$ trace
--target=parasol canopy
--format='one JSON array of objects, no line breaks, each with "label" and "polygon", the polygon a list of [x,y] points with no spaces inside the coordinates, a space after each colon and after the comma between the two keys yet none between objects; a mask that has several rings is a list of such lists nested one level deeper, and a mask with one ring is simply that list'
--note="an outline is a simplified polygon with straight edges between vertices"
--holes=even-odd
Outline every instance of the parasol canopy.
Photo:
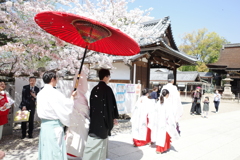
[{"label": "parasol canopy", "polygon": [[70,13],[51,11],[48,11],[39,13],[35,16],[35,22],[43,29],[47,32],[69,43],[85,48],[77,80],[75,86],[74,91],[77,88],[80,75],[85,57],[88,49],[93,51],[105,53],[113,55],[124,56],[129,56],[134,55],[140,52],[140,48],[138,44],[130,37],[124,33],[119,30],[107,25],[97,21],[81,16],[75,15]]},{"label": "parasol canopy", "polygon": [[109,54],[114,55],[129,56],[134,55],[140,52],[139,45],[130,37],[124,33],[119,30],[107,25],[97,21],[81,16],[75,15],[70,13],[49,11],[39,13],[35,17],[35,22],[43,29],[47,32],[69,43],[85,48],[87,47],[90,50]]}]

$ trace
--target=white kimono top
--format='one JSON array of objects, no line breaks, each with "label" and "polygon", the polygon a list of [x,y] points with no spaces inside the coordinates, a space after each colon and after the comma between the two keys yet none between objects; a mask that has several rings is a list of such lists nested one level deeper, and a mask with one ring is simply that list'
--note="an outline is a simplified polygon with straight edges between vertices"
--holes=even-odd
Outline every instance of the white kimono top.
[{"label": "white kimono top", "polygon": [[182,116],[183,114],[183,109],[180,97],[180,93],[178,91],[176,86],[171,83],[167,83],[169,84],[164,85],[161,91],[160,95],[161,97],[162,91],[163,89],[167,89],[169,92],[169,96],[168,98],[169,102],[169,106],[167,107],[171,107],[172,111],[173,109],[174,118],[175,116],[175,121],[178,122]]},{"label": "white kimono top", "polygon": [[153,137],[154,140],[158,146],[164,147],[164,146],[166,139],[166,132],[170,135],[171,139],[171,140],[175,140],[179,138],[179,135],[176,128],[176,124],[175,119],[174,112],[172,107],[170,107],[171,101],[172,100],[168,98],[164,98],[164,103],[162,104],[158,103],[157,106],[158,106],[157,117],[155,132],[156,132],[155,137]]},{"label": "white kimono top", "polygon": [[146,96],[141,96],[138,100],[132,112],[131,122],[132,124],[132,136],[134,139],[141,140],[146,140],[147,130],[148,126],[149,127],[147,123],[147,119],[148,117],[150,123],[152,121],[150,116],[152,111],[155,104],[155,100],[154,99],[150,99]]},{"label": "white kimono top", "polygon": [[54,120],[60,120],[60,121],[63,125],[68,126],[70,125],[70,116],[68,116],[72,113],[73,107],[73,100],[69,98],[67,98],[60,92],[52,86],[48,84],[45,84],[43,89],[37,94],[37,113],[39,117],[39,118],[43,119]]}]

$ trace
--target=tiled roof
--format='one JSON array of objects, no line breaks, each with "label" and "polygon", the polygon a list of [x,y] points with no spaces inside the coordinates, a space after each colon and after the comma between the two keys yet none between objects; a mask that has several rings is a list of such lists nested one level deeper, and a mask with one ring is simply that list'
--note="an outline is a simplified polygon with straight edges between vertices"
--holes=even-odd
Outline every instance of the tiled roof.
[{"label": "tiled roof", "polygon": [[[156,30],[158,34],[159,35],[155,35],[156,39],[155,38],[155,42],[159,41],[158,38],[162,37],[165,32],[170,25],[171,21],[170,23],[169,17],[164,17],[166,18],[155,20],[154,20],[143,23],[143,28],[145,31],[150,30]],[[144,46],[152,44],[152,42],[146,41],[147,40],[143,38],[139,43],[140,46]]]},{"label": "tiled roof", "polygon": [[157,72],[169,72],[169,70],[165,68],[151,68],[150,71],[151,74]]},{"label": "tiled roof", "polygon": [[239,69],[240,67],[240,45],[239,43],[237,44],[230,44],[224,45],[222,51],[221,49],[219,60],[217,62],[206,65],[211,69],[218,68],[224,68],[228,70],[229,69]]},{"label": "tiled roof", "polygon": [[235,43],[233,44],[225,44],[224,47],[240,47],[240,43]]},{"label": "tiled roof", "polygon": [[[158,32],[156,32],[160,35],[154,35],[155,39],[155,42],[160,42],[163,47],[159,46],[155,46],[160,50],[163,50],[170,55],[177,57],[184,60],[190,64],[195,64],[196,60],[197,61],[196,57],[190,56],[184,53],[178,51],[178,48],[177,48],[173,38],[173,36],[171,32],[171,22],[169,19],[169,17],[164,17],[166,18],[154,20],[146,22],[143,23],[143,29],[146,30],[158,30]],[[171,47],[166,44],[162,38],[166,32],[169,27],[170,35],[171,33],[172,41],[174,42]],[[133,56],[129,56],[128,59],[132,61],[133,61],[147,54],[151,49],[152,48],[144,48],[140,53]],[[143,38],[139,43],[140,47],[150,45],[155,43],[147,41]],[[114,56],[113,59],[115,61],[123,61],[124,57],[122,56]],[[85,64],[87,61],[86,59],[86,61]]]},{"label": "tiled roof", "polygon": [[172,51],[172,52],[175,56],[190,62],[193,63],[195,63],[197,61],[196,57],[188,55],[182,52],[177,51],[168,46],[162,39],[161,41],[165,47]]},{"label": "tiled roof", "polygon": [[210,78],[213,77],[213,73],[211,72],[198,72],[200,77],[203,77],[208,78],[206,77]]},{"label": "tiled roof", "polygon": [[[146,30],[156,30],[158,35],[154,35],[155,39],[154,42],[149,42],[147,37],[146,39],[143,38],[139,43],[140,47],[143,47],[151,45],[156,43],[157,41],[159,44],[159,46],[156,46],[152,48],[157,49],[163,50],[173,56],[177,57],[186,61],[191,64],[193,64],[197,61],[196,57],[190,56],[184,53],[178,51],[178,49],[174,41],[171,28],[171,22],[169,19],[169,17],[163,17],[165,18],[161,19],[150,21],[143,23],[143,29]],[[167,29],[168,31],[168,35],[169,33],[171,38],[170,39],[174,42],[172,43],[171,44],[171,48],[168,44],[167,45],[163,39],[164,35],[165,36]],[[141,48],[142,52],[143,50],[145,51],[149,49],[150,51],[151,47],[146,47],[148,48]],[[160,47],[162,46],[164,46],[164,47]],[[161,43],[161,46],[160,45]]]}]

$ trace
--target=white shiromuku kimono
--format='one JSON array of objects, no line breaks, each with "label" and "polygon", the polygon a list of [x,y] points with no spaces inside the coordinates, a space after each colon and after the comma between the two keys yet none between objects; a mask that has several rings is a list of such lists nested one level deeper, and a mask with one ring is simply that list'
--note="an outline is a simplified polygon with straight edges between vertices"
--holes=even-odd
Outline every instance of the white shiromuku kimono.
[{"label": "white shiromuku kimono", "polygon": [[158,120],[159,122],[159,118],[157,112],[158,114],[158,109],[160,101],[158,99],[158,101],[153,103],[152,105],[153,105],[150,112],[148,116],[149,118],[149,122],[148,126],[151,130],[151,142],[156,142],[156,133],[157,135],[156,130],[157,125],[156,127]]},{"label": "white shiromuku kimono", "polygon": [[[70,117],[70,125],[66,133],[66,143],[68,158],[75,159],[81,159],[83,155],[83,153],[87,139],[88,135],[90,119],[89,116],[89,110],[87,98],[85,96],[86,91],[87,93],[88,87],[86,74],[83,71],[79,79],[79,83],[77,89],[77,96],[74,100],[73,112],[71,113]],[[79,73],[76,73],[75,78],[76,79],[78,74]]]},{"label": "white shiromuku kimono", "polygon": [[171,139],[175,140],[179,138],[179,135],[177,130],[176,129],[176,124],[175,119],[174,112],[172,107],[168,107],[171,105],[171,101],[170,98],[164,98],[164,102],[163,104],[157,103],[157,116],[155,117],[158,117],[156,123],[156,129],[155,127],[156,133],[154,139],[156,143],[157,146],[165,147],[164,146],[166,139],[166,132],[170,135]]},{"label": "white shiromuku kimono", "polygon": [[52,86],[48,84],[45,84],[43,89],[38,93],[37,98],[37,113],[39,117],[41,120],[41,126],[39,142],[39,155],[38,159],[41,160],[45,160],[49,159],[54,160],[67,160],[66,146],[64,137],[64,133],[63,126],[69,126],[70,124],[70,118],[69,116],[72,112],[73,104],[73,100],[69,98],[66,98],[65,96]]},{"label": "white shiromuku kimono", "polygon": [[[183,113],[183,109],[179,93],[176,86],[171,83],[167,83],[169,84],[164,85],[161,91],[167,89],[169,91],[169,95],[168,99],[164,98],[164,104],[160,104],[160,102],[156,103],[155,113],[156,113],[154,117],[155,117],[154,123],[152,126],[152,133],[151,131],[152,136],[151,137],[153,142],[156,142],[156,145],[163,147],[165,142],[166,136],[166,132],[168,132],[168,133],[172,139],[178,139],[179,135],[176,128],[176,124],[180,119]],[[160,94],[161,97],[162,91]]]},{"label": "white shiromuku kimono", "polygon": [[[176,86],[171,83],[167,83],[169,84],[164,85],[162,89],[163,91],[163,89],[167,89],[169,92],[169,98],[168,96],[169,102],[169,107],[171,107],[173,111],[174,117],[176,122],[180,122],[179,121],[183,114],[183,109],[182,105],[179,91],[178,91]],[[161,93],[160,94],[161,96]]]},{"label": "white shiromuku kimono", "polygon": [[155,100],[154,99],[150,99],[146,96],[141,96],[138,100],[135,106],[132,111],[131,121],[132,125],[132,135],[133,139],[142,140],[146,140],[147,130],[148,126],[147,121],[147,116],[149,118],[149,122],[151,121],[149,116],[148,116],[151,112],[155,104]]}]

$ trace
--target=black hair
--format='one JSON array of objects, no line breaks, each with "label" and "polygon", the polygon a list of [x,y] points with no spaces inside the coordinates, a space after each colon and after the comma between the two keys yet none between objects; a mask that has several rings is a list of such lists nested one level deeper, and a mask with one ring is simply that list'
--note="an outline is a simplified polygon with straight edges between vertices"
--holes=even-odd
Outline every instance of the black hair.
[{"label": "black hair", "polygon": [[158,89],[158,86],[154,86],[153,88],[153,92],[154,91]]},{"label": "black hair", "polygon": [[164,102],[164,97],[169,94],[169,91],[167,89],[163,89],[162,92],[161,96],[160,97],[160,103],[163,104]]},{"label": "black hair", "polygon": [[7,84],[4,80],[0,80],[0,83],[4,83],[6,86]]},{"label": "black hair", "polygon": [[100,69],[99,72],[99,79],[101,80],[105,79],[103,78],[105,77],[108,76],[106,77],[110,76],[110,71],[107,69]]},{"label": "black hair", "polygon": [[174,74],[173,73],[169,73],[168,75],[168,79],[174,80]]},{"label": "black hair", "polygon": [[205,98],[208,99],[209,102],[209,98],[207,95]]},{"label": "black hair", "polygon": [[52,78],[56,79],[56,72],[54,71],[46,71],[43,75],[43,80],[45,84],[49,84],[50,83]]},{"label": "black hair", "polygon": [[33,78],[36,80],[36,77],[32,76],[31,77],[30,75],[29,80]]},{"label": "black hair", "polygon": [[142,95],[145,96],[148,92],[149,94],[149,92],[148,88],[146,88],[142,90]]}]

